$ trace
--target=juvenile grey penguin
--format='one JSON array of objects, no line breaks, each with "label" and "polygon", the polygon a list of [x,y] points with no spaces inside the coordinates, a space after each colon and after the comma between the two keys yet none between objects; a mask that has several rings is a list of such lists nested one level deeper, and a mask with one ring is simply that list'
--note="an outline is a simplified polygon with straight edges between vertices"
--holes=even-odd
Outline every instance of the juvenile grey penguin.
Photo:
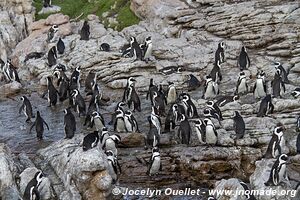
[{"label": "juvenile grey penguin", "polygon": [[285,69],[280,62],[276,62],[274,63],[275,65],[276,70],[280,71],[279,72],[280,77],[281,76],[284,83],[289,84],[288,75],[287,71]]},{"label": "juvenile grey penguin", "polygon": [[218,46],[218,47],[215,53],[215,63],[217,63],[219,61],[220,64],[224,62],[225,60],[224,52],[225,44],[223,41],[219,43]]},{"label": "juvenile grey penguin", "polygon": [[42,181],[43,175],[42,171],[40,170],[37,171],[34,176],[28,183],[25,189],[23,197],[23,200],[39,200],[41,198],[39,192],[38,188]]},{"label": "juvenile grey penguin", "polygon": [[298,88],[300,87],[296,88],[292,91],[291,95],[295,98],[298,98],[300,95],[300,88]]},{"label": "juvenile grey penguin", "polygon": [[286,90],[285,85],[283,81],[281,75],[280,77],[280,72],[277,68],[277,72],[275,74],[274,78],[271,83],[273,92],[273,97],[277,97],[281,98],[281,94],[285,92]]},{"label": "juvenile grey penguin", "polygon": [[282,154],[282,150],[285,142],[283,135],[283,130],[282,126],[279,126],[275,127],[272,137],[270,141],[266,152],[264,156],[266,158],[278,158],[276,157]]},{"label": "juvenile grey penguin", "polygon": [[243,72],[240,72],[236,87],[235,94],[236,95],[244,94],[248,93],[248,88],[247,79],[245,73],[246,72],[241,71]]},{"label": "juvenile grey penguin", "polygon": [[276,186],[280,184],[282,182],[288,179],[286,171],[286,164],[288,160],[288,156],[285,154],[281,154],[277,159],[273,165],[271,169],[270,175],[268,181],[265,183],[263,183],[267,186]]},{"label": "juvenile grey penguin", "polygon": [[124,109],[125,103],[121,101],[122,102],[118,102],[114,110],[114,113],[112,114],[111,121],[107,124],[112,125],[114,125],[115,124],[116,114],[117,116],[116,111],[121,110],[124,112]]},{"label": "juvenile grey penguin", "polygon": [[20,83],[20,81],[17,70],[13,65],[11,62],[11,60],[8,60],[4,66],[3,67],[3,72],[7,81],[16,81]]},{"label": "juvenile grey penguin", "polygon": [[55,36],[59,29],[57,25],[52,25],[50,29],[48,30],[47,37],[47,42],[49,43],[53,41],[54,38],[55,40]]},{"label": "juvenile grey penguin", "polygon": [[160,141],[160,137],[159,133],[157,129],[154,125],[151,120],[151,116],[147,116],[149,117],[147,118],[149,123],[149,130],[147,134],[144,139],[145,145],[145,149],[148,149],[148,147],[154,147],[159,146]]},{"label": "juvenile grey penguin", "polygon": [[212,76],[207,76],[206,79],[205,87],[204,89],[202,98],[207,99],[211,99],[216,97],[219,92],[218,83],[213,81],[211,77]]},{"label": "juvenile grey penguin", "polygon": [[143,56],[143,60],[147,61],[146,62],[150,61],[150,58],[152,54],[152,49],[153,49],[151,37],[150,36],[146,38],[145,41],[144,47],[143,50],[144,54]]},{"label": "juvenile grey penguin", "polygon": [[116,110],[115,113],[116,113],[114,125],[114,131],[120,132],[124,132],[128,131],[126,129],[124,115],[125,115],[123,109],[119,109],[121,110]]},{"label": "juvenile grey penguin", "polygon": [[80,40],[89,40],[90,32],[90,27],[88,23],[89,22],[85,20],[82,27],[80,31]]},{"label": "juvenile grey penguin", "polygon": [[58,94],[58,92],[54,86],[52,82],[52,79],[49,75],[47,78],[47,91],[42,95],[43,99],[44,97],[47,93],[48,103],[49,103],[48,107],[55,106],[56,106],[57,102]]},{"label": "juvenile grey penguin", "polygon": [[68,108],[64,110],[65,115],[64,116],[64,125],[65,139],[72,139],[74,136],[76,129],[76,122],[75,117],[71,111],[71,108]]},{"label": "juvenile grey penguin", "polygon": [[152,154],[150,159],[149,162],[148,170],[147,171],[147,175],[151,176],[156,174],[160,171],[162,171],[162,166],[161,159],[159,151],[159,148],[158,147],[154,147],[152,150]]},{"label": "juvenile grey penguin", "polygon": [[213,123],[209,118],[205,118],[204,120],[205,126],[205,132],[206,144],[211,145],[215,145],[217,144],[218,136],[217,132]]},{"label": "juvenile grey penguin", "polygon": [[140,132],[139,130],[137,121],[130,110],[128,110],[125,112],[124,119],[125,125],[127,132]]},{"label": "juvenile grey penguin", "polygon": [[188,76],[188,79],[183,83],[187,83],[188,91],[192,91],[195,90],[200,87],[201,83],[200,82],[193,74],[186,75]]},{"label": "juvenile grey penguin", "polygon": [[227,96],[222,96],[218,97],[218,99],[216,103],[219,107],[225,106],[227,104],[233,102],[237,102],[235,101],[239,100],[239,96],[238,95],[234,95],[234,96],[229,95]]},{"label": "juvenile grey penguin", "polygon": [[109,52],[111,49],[109,44],[107,43],[102,43],[100,46],[100,50],[102,51]]},{"label": "juvenile grey penguin", "polygon": [[214,66],[211,71],[210,74],[211,77],[213,81],[218,83],[222,81],[221,67],[220,62],[221,61],[217,61],[214,65]]},{"label": "juvenile grey penguin", "polygon": [[175,85],[173,82],[168,82],[169,86],[168,87],[167,100],[167,104],[169,105],[175,103],[177,98],[177,93]]},{"label": "juvenile grey penguin", "polygon": [[257,76],[256,74],[257,78],[253,89],[253,91],[255,98],[261,98],[265,97],[267,93],[267,89],[265,77],[265,72],[263,71],[258,71]]},{"label": "juvenile grey penguin", "polygon": [[234,127],[236,135],[236,139],[242,139],[244,137],[245,131],[245,123],[243,118],[238,111],[235,111],[234,118],[233,116],[234,123]]},{"label": "juvenile grey penguin", "polygon": [[95,132],[90,133],[83,138],[82,147],[83,147],[83,151],[86,151],[95,147],[96,147],[99,141],[99,132],[97,131],[93,131]]},{"label": "juvenile grey penguin", "polygon": [[245,46],[244,45],[241,49],[241,50],[238,60],[238,66],[242,72],[243,69],[244,70],[245,70],[250,67],[250,60]]},{"label": "juvenile grey penguin", "polygon": [[135,89],[134,83],[137,81],[132,77],[131,77],[127,80],[127,84],[125,88],[122,101],[127,103],[130,110],[132,103],[133,105],[133,112],[137,110],[139,112],[141,112],[141,104],[140,99]]},{"label": "juvenile grey penguin", "polygon": [[131,52],[133,53],[131,53],[134,57],[134,61],[140,60],[144,59],[142,58],[143,54],[142,56],[142,51],[139,44],[138,43],[135,37],[130,37]]},{"label": "juvenile grey penguin", "polygon": [[56,46],[53,46],[48,52],[47,58],[48,62],[48,66],[51,67],[55,65],[56,65],[57,61],[57,55]]},{"label": "juvenile grey penguin", "polygon": [[48,125],[41,116],[39,111],[37,111],[36,121],[34,122],[30,128],[29,132],[31,132],[32,129],[35,125],[37,137],[39,140],[43,139],[44,125],[44,123],[49,131],[49,127]]},{"label": "juvenile grey penguin", "polygon": [[59,54],[63,54],[65,50],[65,45],[61,38],[60,37],[57,43],[57,50]]},{"label": "juvenile grey penguin", "polygon": [[19,115],[23,110],[23,112],[27,118],[26,121],[26,122],[30,122],[32,120],[30,119],[35,117],[33,113],[31,102],[29,100],[26,96],[23,96],[19,99],[22,101],[22,105],[19,110]]},{"label": "juvenile grey penguin", "polygon": [[186,144],[189,145],[190,141],[190,139],[192,131],[187,117],[183,114],[181,114],[180,119],[180,123],[178,131],[178,137],[181,138],[181,142],[182,144]]},{"label": "juvenile grey penguin", "polygon": [[260,105],[259,110],[257,116],[258,117],[263,117],[269,115],[267,114],[272,114],[274,110],[274,105],[272,103],[272,99],[270,94],[269,94],[264,98],[262,99]]},{"label": "juvenile grey penguin", "polygon": [[202,144],[206,144],[206,136],[205,132],[206,130],[206,126],[204,122],[200,119],[196,119],[194,122],[195,126],[196,134],[201,145]]}]

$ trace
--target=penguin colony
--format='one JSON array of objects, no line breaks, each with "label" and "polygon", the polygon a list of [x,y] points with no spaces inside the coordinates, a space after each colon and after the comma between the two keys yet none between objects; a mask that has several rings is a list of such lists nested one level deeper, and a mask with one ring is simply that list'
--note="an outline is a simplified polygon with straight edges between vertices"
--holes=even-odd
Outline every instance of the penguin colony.
[{"label": "penguin colony", "polygon": [[[188,92],[196,90],[203,85],[194,74],[189,74],[186,81],[182,83],[187,85],[186,91],[179,92],[173,82],[168,82],[167,90],[161,85],[157,85],[151,78],[146,98],[152,106],[147,117],[149,125],[149,132],[144,136],[145,149],[151,149],[152,153],[149,160],[144,162],[148,165],[147,175],[152,176],[157,175],[162,169],[162,161],[160,153],[160,140],[162,134],[173,131],[178,143],[189,145],[191,141],[191,135],[196,134],[200,144],[212,147],[218,145],[219,135],[214,123],[221,123],[223,119],[220,107],[232,102],[238,101],[240,96],[250,93],[260,102],[258,117],[264,117],[273,113],[274,109],[272,102],[272,97],[281,98],[282,94],[286,92],[285,84],[289,84],[288,73],[279,62],[274,63],[274,78],[271,83],[272,89],[271,93],[266,88],[266,74],[262,71],[257,72],[255,83],[252,91],[248,85],[248,80],[245,72],[250,66],[250,59],[245,46],[243,46],[237,60],[237,66],[241,71],[237,76],[237,82],[233,96],[219,96],[219,84],[222,84],[222,64],[225,60],[225,42],[220,42],[216,50],[214,66],[206,76],[202,98],[207,100],[206,107],[199,114],[192,98]],[[100,111],[100,107],[106,103],[102,96],[102,92],[97,83],[97,71],[89,71],[84,83],[84,93],[81,89],[81,70],[80,65],[73,69],[70,77],[66,76],[67,67],[57,62],[58,54],[64,55],[65,47],[62,37],[57,39],[58,25],[53,25],[48,32],[47,42],[56,44],[49,49],[47,56],[48,65],[53,71],[53,75],[47,78],[47,89],[41,98],[47,97],[49,107],[55,107],[59,103],[67,101],[69,106],[64,109],[63,114],[65,139],[72,139],[76,133],[81,131],[76,129],[76,117],[85,119],[84,125],[94,130],[83,138],[81,145],[82,151],[88,151],[93,148],[100,147],[106,153],[109,166],[109,172],[115,184],[122,171],[118,159],[118,146],[122,144],[122,139],[118,133],[125,132],[140,132],[138,121],[135,117],[135,112],[141,112],[142,108],[139,94],[136,89],[137,80],[133,77],[128,77],[122,99],[117,103],[110,122],[106,123]],[[282,150],[284,142],[284,128],[283,124],[278,124],[275,128],[271,139],[264,157],[277,159],[272,167],[269,178],[265,185],[270,186],[276,186],[287,179],[286,168],[288,157]],[[132,57],[134,61],[150,62],[152,58],[152,39],[148,36],[143,44],[139,44],[135,37],[130,37],[129,45],[121,49],[122,57]],[[30,132],[34,126],[37,138],[42,141],[45,127],[49,130],[49,126],[42,117],[41,113],[37,110],[35,116],[29,97],[23,96],[19,99],[23,102],[18,113],[24,113],[27,123],[31,123]],[[24,195],[24,199],[38,199],[39,195],[38,188],[41,181],[42,173],[40,170],[27,185]],[[0,59],[1,70],[7,82],[15,81],[20,82],[17,71],[10,59],[5,62]],[[241,113],[235,111],[232,118],[237,139],[242,139],[247,132],[247,125],[244,121]],[[90,32],[90,27],[87,21],[84,21],[80,34],[80,40],[89,40]],[[166,75],[183,71],[182,67],[168,67],[159,72]],[[44,53],[34,52],[27,55],[24,61],[42,57]],[[110,44],[102,43],[99,48],[100,51],[111,51]],[[295,98],[300,97],[300,89],[296,88],[291,94]],[[300,133],[297,139],[297,152],[300,153]],[[85,96],[91,96],[88,107],[85,102]],[[300,128],[300,115],[297,119],[297,132]],[[45,1],[45,6],[51,6],[51,1]],[[247,184],[241,182],[242,186],[249,190]],[[107,127],[112,127],[113,132]],[[30,121],[35,118],[35,122]]]}]

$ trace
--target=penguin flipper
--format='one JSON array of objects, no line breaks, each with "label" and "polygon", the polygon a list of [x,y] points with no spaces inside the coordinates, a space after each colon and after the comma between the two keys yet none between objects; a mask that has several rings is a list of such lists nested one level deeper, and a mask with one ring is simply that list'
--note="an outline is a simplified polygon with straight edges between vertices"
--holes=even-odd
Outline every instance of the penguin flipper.
[{"label": "penguin flipper", "polygon": [[32,129],[36,124],[36,122],[34,122],[30,128],[29,132],[30,134]]},{"label": "penguin flipper", "polygon": [[49,131],[49,127],[47,123],[43,120],[43,122],[46,126]]}]

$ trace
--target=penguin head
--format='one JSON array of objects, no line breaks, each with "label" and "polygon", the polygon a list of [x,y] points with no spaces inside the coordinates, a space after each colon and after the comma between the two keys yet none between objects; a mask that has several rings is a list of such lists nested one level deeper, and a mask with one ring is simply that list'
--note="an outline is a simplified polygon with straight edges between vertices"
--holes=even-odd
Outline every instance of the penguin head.
[{"label": "penguin head", "polygon": [[37,173],[36,171],[34,178],[38,183],[38,186],[40,182],[41,183],[43,176],[43,172],[40,170],[39,169]]},{"label": "penguin head", "polygon": [[115,143],[119,143],[121,141],[121,137],[119,135],[115,134],[113,135],[110,136],[110,137]]},{"label": "penguin head", "polygon": [[241,116],[240,115],[238,111],[234,111],[234,116],[233,117]]},{"label": "penguin head", "polygon": [[50,85],[48,84],[52,83],[52,77],[51,76],[47,76],[47,84]]},{"label": "penguin head", "polygon": [[81,71],[81,67],[79,66],[78,65],[75,69],[75,71],[80,72]]},{"label": "penguin head", "polygon": [[281,69],[277,68],[276,71],[275,76],[280,76],[282,72]]},{"label": "penguin head", "polygon": [[26,97],[24,96],[23,96],[19,99],[22,101],[24,101]]},{"label": "penguin head", "polygon": [[206,108],[206,109],[203,110],[204,117],[205,116],[210,116],[211,114],[211,110]]},{"label": "penguin head", "polygon": [[40,111],[37,111],[37,116],[40,116]]},{"label": "penguin head", "polygon": [[71,97],[75,97],[76,98],[79,93],[78,89],[74,89],[71,94]]},{"label": "penguin head", "polygon": [[242,52],[247,52],[246,47],[244,46],[242,46]]},{"label": "penguin head", "polygon": [[52,25],[51,29],[53,29],[50,31],[57,32],[59,30],[58,25]]},{"label": "penguin head", "polygon": [[283,131],[283,126],[281,125],[278,125],[276,128],[275,126],[274,133],[277,135]]},{"label": "penguin head", "polygon": [[132,114],[133,113],[129,110],[128,109],[125,113],[125,115],[130,117]]},{"label": "penguin head", "polygon": [[152,148],[152,153],[159,152],[159,148],[155,146],[155,147]]},{"label": "penguin head", "polygon": [[208,199],[206,200],[217,200],[213,197],[212,196],[208,197]]},{"label": "penguin head", "polygon": [[121,110],[117,110],[116,113],[116,118],[120,118],[124,117],[124,114],[122,110],[120,109]]},{"label": "penguin head", "polygon": [[243,71],[241,71],[239,75],[241,77],[245,77],[245,72]]},{"label": "penguin head", "polygon": [[212,77],[209,75],[207,75],[206,78],[206,82],[208,82],[212,81]]},{"label": "penguin head", "polygon": [[194,122],[195,125],[197,126],[201,126],[203,123],[201,119],[196,119]]},{"label": "penguin head", "polygon": [[70,111],[68,110],[69,108],[66,109],[65,108],[63,112],[65,113],[63,114],[66,114]]},{"label": "penguin head", "polygon": [[118,103],[118,108],[123,108],[125,105],[125,103],[121,101],[121,102]]},{"label": "penguin head", "polygon": [[156,91],[154,91],[153,94],[153,98],[154,100],[157,96],[158,98],[158,95]]},{"label": "penguin head", "polygon": [[180,122],[182,122],[186,120],[186,116],[183,114],[181,114],[180,117]]},{"label": "penguin head", "polygon": [[108,156],[115,156],[113,152],[110,150],[106,151],[105,150],[105,154]]},{"label": "penguin head", "polygon": [[274,64],[275,68],[277,68],[282,65],[281,64],[280,62],[275,62]]},{"label": "penguin head", "polygon": [[184,71],[185,70],[181,67],[179,67],[178,66],[177,71],[176,73],[180,73]]},{"label": "penguin head", "polygon": [[152,113],[150,114],[157,115],[159,114],[157,113],[159,113],[157,108],[153,106],[152,107]]},{"label": "penguin head", "polygon": [[88,25],[88,21],[86,20],[84,20],[83,26],[87,26]]},{"label": "penguin head", "polygon": [[225,41],[224,43],[223,41],[219,43],[219,46],[224,49],[225,47]]},{"label": "penguin head", "polygon": [[172,107],[173,112],[174,111],[177,111],[178,109],[178,105],[176,104],[175,103]]},{"label": "penguin head", "polygon": [[147,45],[151,43],[152,43],[151,36],[150,36],[146,38],[145,41]]},{"label": "penguin head", "polygon": [[278,159],[279,159],[280,163],[284,163],[288,161],[288,156],[285,154],[281,154]]},{"label": "penguin head", "polygon": [[126,82],[128,82],[128,86],[131,86],[133,84],[135,84],[133,83],[137,81],[132,77],[131,77],[127,79],[129,80]]},{"label": "penguin head", "polygon": [[93,111],[92,113],[92,117],[95,118],[99,118],[100,116],[98,112],[97,111]]},{"label": "penguin head", "polygon": [[130,38],[130,44],[135,43],[133,42],[137,42],[136,38],[132,36]]},{"label": "penguin head", "polygon": [[101,131],[102,135],[104,133],[108,133],[108,131],[107,127],[103,127]]},{"label": "penguin head", "polygon": [[239,100],[240,96],[239,98],[239,95],[235,95],[234,97],[233,95],[233,101],[235,101]]},{"label": "penguin head", "polygon": [[207,101],[206,104],[208,107],[213,107],[214,103],[211,99],[210,101]]}]

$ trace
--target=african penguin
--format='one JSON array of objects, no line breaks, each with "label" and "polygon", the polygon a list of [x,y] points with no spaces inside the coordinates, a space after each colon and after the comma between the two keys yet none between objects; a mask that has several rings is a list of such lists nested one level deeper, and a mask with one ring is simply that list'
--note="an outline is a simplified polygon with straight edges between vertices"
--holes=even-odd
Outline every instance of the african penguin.
[{"label": "african penguin", "polygon": [[51,67],[55,65],[56,65],[57,61],[57,55],[56,46],[53,46],[48,52],[47,58],[48,62],[48,66]]},{"label": "african penguin", "polygon": [[237,95],[233,95],[235,96],[222,96],[218,97],[218,99],[216,103],[219,107],[225,106],[227,104],[233,102],[237,102],[235,101],[239,100],[239,96]]},{"label": "african penguin", "polygon": [[105,141],[103,147],[103,149],[106,151],[112,151],[115,156],[119,156],[118,155],[117,145],[121,142],[121,137],[119,135],[115,134],[114,135],[110,135]]},{"label": "african penguin", "polygon": [[93,127],[94,124],[95,126],[95,127],[97,131],[101,131],[104,126],[105,128],[105,122],[103,117],[99,112],[95,111],[92,113],[91,122],[92,120],[91,126]]},{"label": "african penguin", "polygon": [[190,141],[191,133],[192,131],[187,117],[183,114],[181,114],[180,119],[180,123],[178,131],[178,137],[181,138],[181,142],[182,144],[186,144],[189,145]]},{"label": "african penguin", "polygon": [[276,70],[280,71],[279,72],[280,77],[281,76],[284,83],[289,84],[288,75],[287,71],[285,69],[280,62],[276,62],[274,63],[275,65]]},{"label": "african penguin", "polygon": [[43,174],[41,170],[38,170],[35,174],[33,178],[29,181],[25,189],[23,197],[24,200],[38,200],[40,199],[40,195],[38,189],[40,184],[41,184],[43,176]]},{"label": "african penguin", "polygon": [[220,42],[218,45],[218,47],[215,53],[215,63],[217,63],[219,61],[220,64],[224,62],[225,60],[224,52],[225,44],[224,42]]},{"label": "african penguin", "polygon": [[25,56],[24,62],[25,64],[28,60],[33,59],[37,59],[43,57],[44,53],[42,52],[32,52],[30,53]]},{"label": "african penguin", "polygon": [[298,88],[300,87],[296,88],[292,91],[291,95],[295,98],[299,97],[300,95],[300,88]]},{"label": "african penguin", "polygon": [[211,77],[212,76],[207,76],[206,79],[205,87],[203,93],[202,98],[206,99],[210,99],[215,98],[218,93],[219,95],[218,83],[214,82]]},{"label": "african penguin", "polygon": [[75,117],[71,111],[71,108],[68,108],[64,110],[65,115],[64,116],[64,125],[65,139],[72,139],[75,133],[76,129],[76,122]]},{"label": "african penguin", "polygon": [[153,94],[154,92],[158,92],[158,88],[153,82],[153,78],[151,78],[150,81],[148,89],[146,96],[146,99],[147,101],[150,96],[151,105],[153,105]]},{"label": "african penguin", "polygon": [[245,123],[243,118],[238,111],[235,111],[233,119],[234,123],[234,128],[236,135],[236,139],[242,139],[244,137],[245,131]]},{"label": "african penguin", "polygon": [[124,109],[125,103],[121,101],[122,102],[118,102],[114,110],[114,112],[111,117],[111,121],[107,124],[112,125],[116,124],[115,123],[116,116],[116,112],[117,110],[121,110],[124,111]]},{"label": "african penguin", "polygon": [[250,60],[246,50],[246,48],[244,45],[241,49],[241,50],[238,60],[238,66],[242,72],[242,70],[245,70],[250,67]]},{"label": "african penguin", "polygon": [[58,80],[57,83],[59,87],[58,90],[59,97],[59,101],[62,102],[66,100],[67,98],[68,100],[69,92],[69,80],[65,74],[64,71],[56,71],[55,70],[54,75],[58,74],[60,74],[56,76],[58,76]]},{"label": "african penguin", "polygon": [[247,184],[243,182],[240,182],[241,185],[245,191],[245,193],[244,194],[247,199],[248,200],[256,200],[256,199],[251,193],[251,191]]},{"label": "african penguin", "polygon": [[138,124],[137,121],[130,110],[127,110],[124,115],[124,119],[125,125],[127,132],[140,132],[138,128]]},{"label": "african penguin", "polygon": [[202,144],[206,144],[206,137],[205,133],[206,129],[206,125],[204,123],[201,119],[195,119],[197,120],[193,121],[195,125],[196,134],[201,145]]},{"label": "african penguin", "polygon": [[85,20],[82,27],[80,31],[80,40],[89,40],[90,32],[90,27],[88,23],[89,22]]},{"label": "african penguin", "polygon": [[4,66],[3,69],[4,74],[7,81],[16,81],[20,83],[20,81],[17,70],[16,69],[11,62],[11,60],[8,60]]},{"label": "african penguin", "polygon": [[39,111],[37,111],[36,119],[35,121],[30,128],[29,132],[31,132],[32,129],[35,125],[37,137],[39,140],[43,139],[44,125],[44,123],[49,131],[49,127],[48,125],[41,116]]},{"label": "african penguin", "polygon": [[109,52],[110,50],[110,45],[107,43],[102,43],[100,46],[100,50],[102,51]]},{"label": "african penguin", "polygon": [[283,130],[282,126],[279,126],[275,127],[272,137],[270,141],[266,152],[264,156],[266,158],[277,158],[277,156],[281,155],[283,148],[285,144],[285,141],[283,135]]},{"label": "african penguin", "polygon": [[205,124],[205,132],[206,144],[211,145],[216,145],[217,143],[218,136],[217,132],[213,123],[209,118],[206,118],[203,120]]},{"label": "african penguin", "polygon": [[60,37],[57,43],[57,50],[59,54],[63,54],[65,50],[65,45],[61,38]]},{"label": "african penguin", "polygon": [[48,31],[47,36],[47,40],[45,40],[49,43],[53,41],[51,40],[54,40],[57,32],[58,32],[59,29],[57,25],[52,25],[50,29]]},{"label": "african penguin", "polygon": [[273,92],[273,97],[277,97],[281,98],[281,94],[285,92],[286,88],[285,90],[285,85],[280,74],[279,70],[277,70],[277,72],[275,74],[274,78],[271,83],[272,88]]},{"label": "african penguin", "polygon": [[267,87],[265,79],[265,72],[263,71],[258,71],[256,77],[257,75],[257,78],[254,86],[253,91],[255,98],[262,98],[266,96],[267,92]]},{"label": "african penguin", "polygon": [[123,97],[122,101],[127,103],[130,110],[132,104],[133,102],[133,112],[137,110],[139,112],[141,112],[141,103],[138,95],[135,89],[134,83],[137,81],[132,77],[131,77],[127,80],[127,84],[124,90]]},{"label": "african penguin", "polygon": [[182,104],[185,110],[185,113],[188,118],[196,118],[198,117],[198,113],[195,105],[191,99],[190,95],[186,93],[181,93],[183,94],[180,94]]},{"label": "african penguin", "polygon": [[179,123],[179,117],[181,114],[185,114],[185,111],[183,105],[179,104],[172,104],[168,112],[167,116],[165,120],[165,127],[164,131],[166,132],[170,132],[171,128],[174,129],[175,129],[176,124]]},{"label": "african penguin", "polygon": [[177,93],[175,85],[173,82],[168,82],[169,86],[168,87],[167,100],[167,104],[169,105],[175,103],[177,98]]},{"label": "african penguin", "polygon": [[211,71],[209,75],[210,75],[213,81],[218,83],[222,81],[221,67],[220,62],[221,61],[217,61],[214,65],[214,66]]},{"label": "african penguin", "polygon": [[161,159],[158,147],[154,147],[152,150],[152,154],[149,161],[149,167],[148,165],[147,175],[151,176],[156,174],[160,171],[162,171],[162,166]]},{"label": "african penguin", "polygon": [[152,53],[152,49],[153,49],[151,37],[150,36],[146,38],[145,41],[144,50],[143,48],[144,53],[143,58],[146,62],[150,61],[150,58]]},{"label": "african penguin", "polygon": [[145,149],[148,149],[148,147],[154,147],[159,146],[160,141],[160,137],[159,133],[157,129],[154,125],[151,120],[151,116],[147,116],[149,117],[147,118],[149,123],[149,130],[147,134],[144,139],[145,143]]},{"label": "african penguin", "polygon": [[31,122],[31,118],[34,118],[35,117],[33,113],[31,102],[29,100],[26,96],[23,96],[20,98],[22,102],[22,105],[19,110],[19,115],[23,110],[23,112],[27,118],[26,121],[27,122]]},{"label": "african penguin", "polygon": [[219,107],[214,101],[210,100],[211,101],[207,101],[206,104],[207,107],[212,109],[213,110],[214,110],[217,115],[217,118],[219,121],[224,119],[223,118],[221,111]]},{"label": "african penguin", "polygon": [[79,117],[82,116],[86,116],[86,106],[85,102],[78,89],[74,89],[71,93],[71,98],[72,98],[74,103],[74,107],[76,111],[79,115]]},{"label": "african penguin", "polygon": [[126,129],[124,115],[125,115],[123,110],[118,110],[114,112],[116,113],[115,119],[114,126],[114,131],[120,132],[124,132],[128,131]]},{"label": "african penguin", "polygon": [[158,131],[159,136],[161,133],[161,127],[162,125],[160,117],[159,117],[157,108],[152,106],[152,111],[150,117],[151,117],[151,121]]},{"label": "african penguin", "polygon": [[273,165],[271,169],[270,175],[268,181],[265,183],[263,183],[267,186],[276,186],[278,185],[285,180],[288,180],[286,170],[286,164],[288,160],[288,156],[285,154],[281,154],[277,159]]},{"label": "african penguin", "polygon": [[192,91],[198,89],[196,88],[200,87],[201,83],[200,82],[193,74],[189,74],[188,76],[187,74],[188,78],[184,83],[187,83],[188,91]]},{"label": "african penguin", "polygon": [[107,156],[108,165],[107,170],[108,168],[108,172],[112,178],[114,184],[115,183],[116,183],[118,179],[118,174],[122,173],[121,172],[121,167],[119,163],[116,155],[111,151],[106,151],[105,153]]},{"label": "african penguin", "polygon": [[95,147],[96,147],[99,141],[99,132],[97,131],[93,131],[95,132],[90,133],[83,138],[82,147],[83,147],[83,151],[86,151]]},{"label": "african penguin", "polygon": [[243,72],[240,72],[236,87],[235,94],[236,95],[244,94],[248,93],[248,86],[246,77],[245,72],[241,71]]},{"label": "african penguin", "polygon": [[131,52],[133,53],[131,53],[134,57],[134,61],[141,60],[142,60],[142,51],[139,44],[138,43],[135,37],[130,37]]},{"label": "african penguin", "polygon": [[72,90],[76,89],[80,90],[80,83],[81,69],[79,65],[78,68],[77,66],[73,72],[72,72],[70,80],[70,90]]},{"label": "african penguin", "polygon": [[274,105],[272,103],[272,99],[270,94],[267,95],[267,96],[262,99],[260,105],[259,110],[257,116],[258,117],[263,117],[268,115],[269,113],[272,114],[274,109]]},{"label": "african penguin", "polygon": [[159,115],[161,116],[165,116],[165,105],[164,96],[162,95],[158,95],[158,92],[153,92],[153,98],[152,103],[153,101],[153,106],[157,108],[158,112]]},{"label": "african penguin", "polygon": [[52,82],[52,79],[49,75],[47,78],[47,91],[43,94],[42,98],[43,97],[47,94],[48,101],[49,105],[48,107],[55,106],[57,102],[58,94],[58,92],[54,86]]}]

